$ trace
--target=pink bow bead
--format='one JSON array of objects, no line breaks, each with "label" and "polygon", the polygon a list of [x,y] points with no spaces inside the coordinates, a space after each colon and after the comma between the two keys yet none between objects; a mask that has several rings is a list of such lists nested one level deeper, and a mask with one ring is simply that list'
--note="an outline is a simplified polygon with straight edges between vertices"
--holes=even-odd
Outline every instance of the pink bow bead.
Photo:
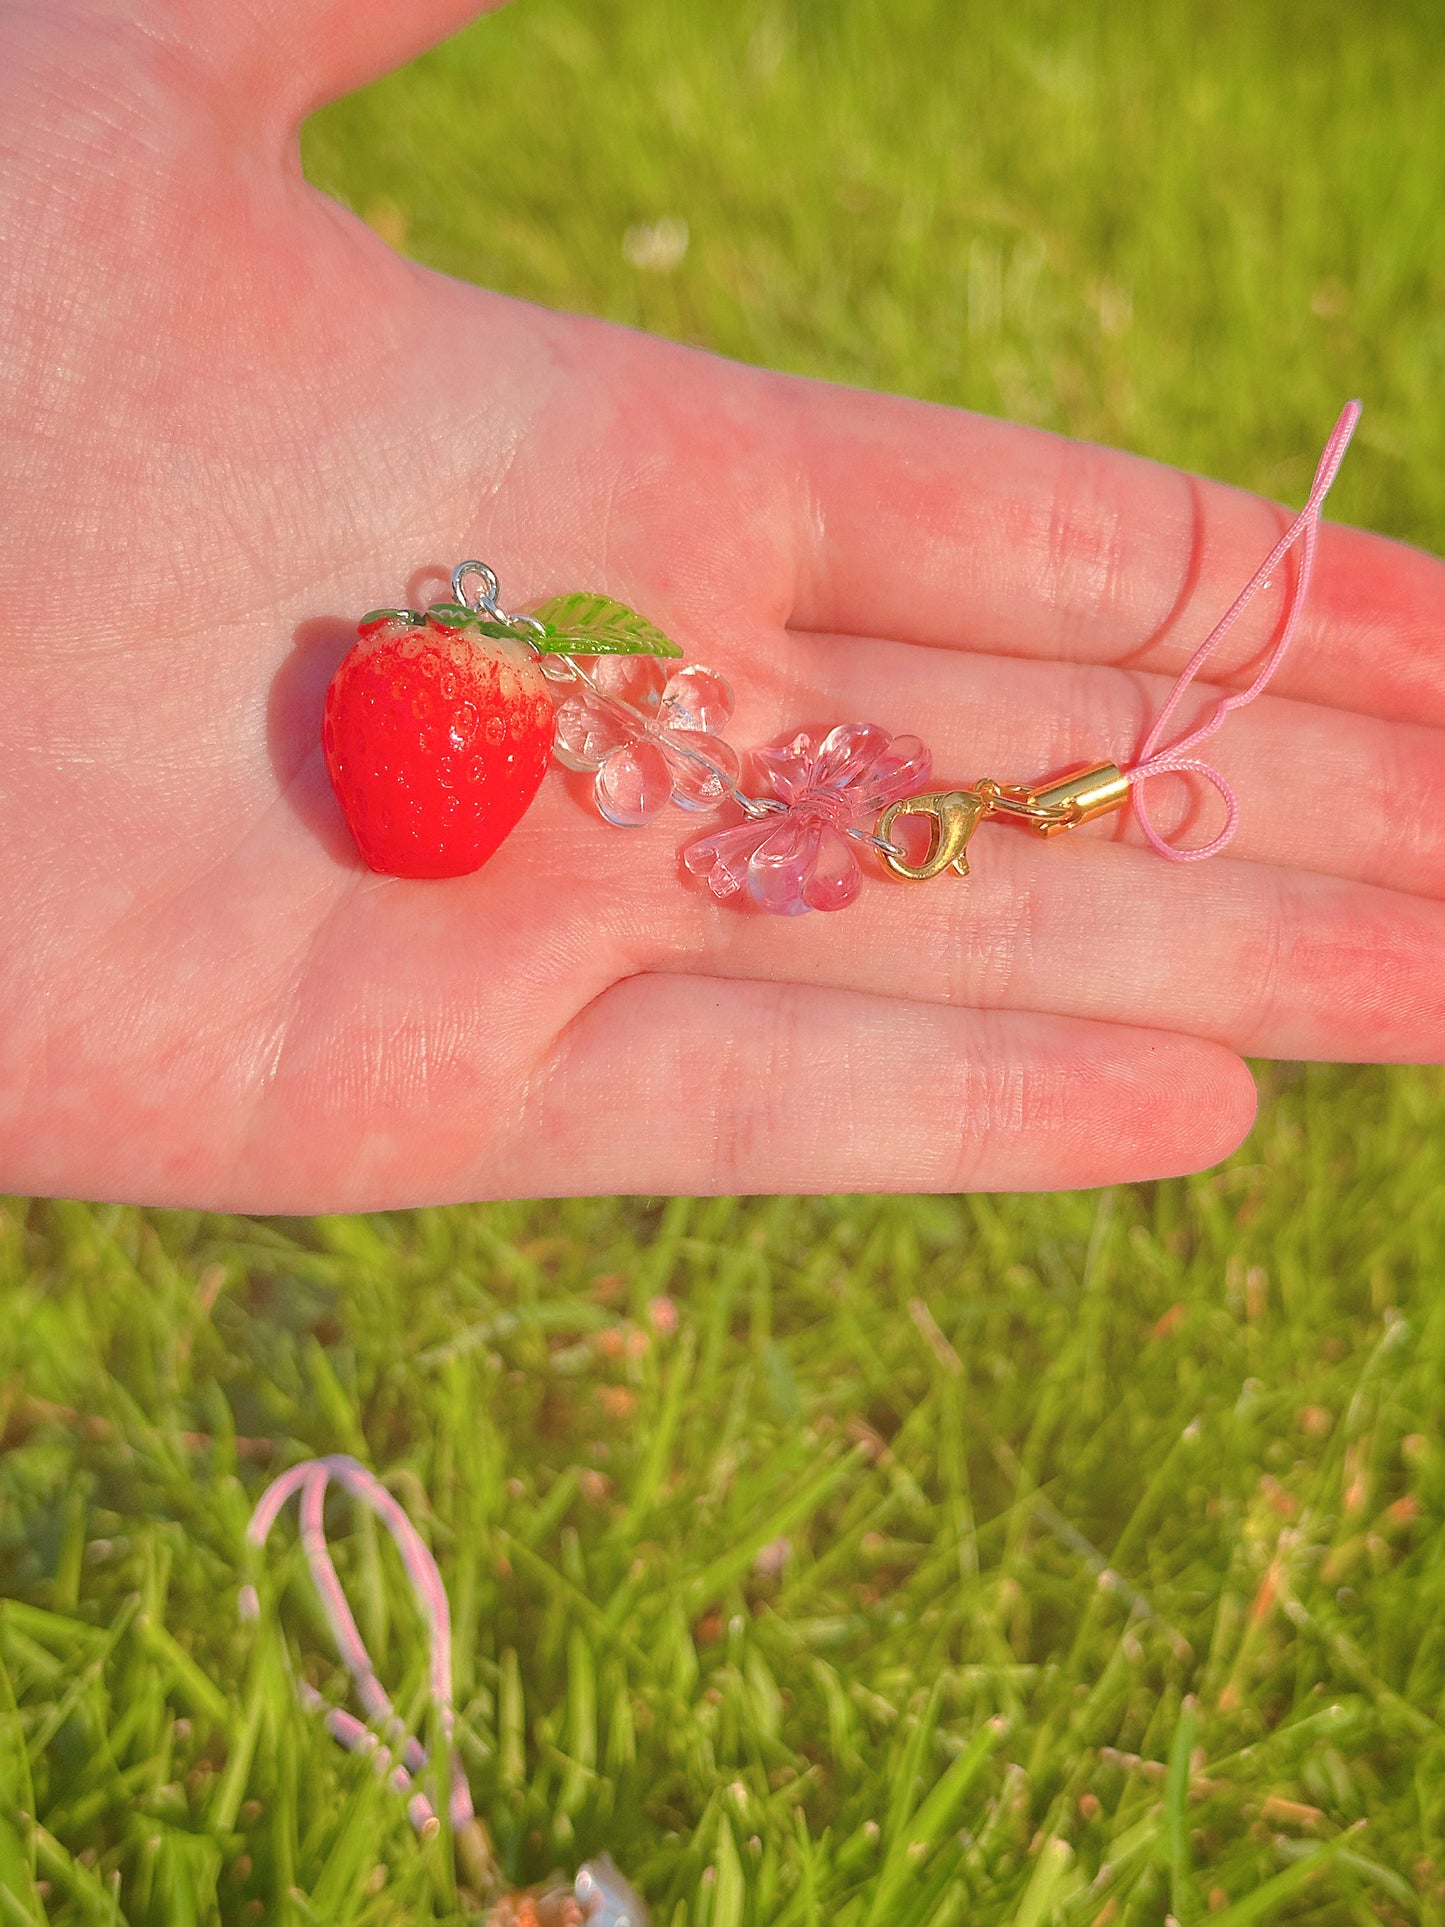
[{"label": "pink bow bead", "polygon": [[890,804],[917,791],[929,779],[932,757],[923,742],[910,735],[892,736],[874,724],[852,723],[836,726],[819,742],[804,731],[785,747],[754,753],[759,792],[783,807],[701,838],[688,846],[683,859],[691,872],[704,878],[717,899],[726,899],[745,886],[760,908],[785,915],[844,908],[860,893],[861,877],[854,841],[845,833],[862,819],[871,819]]},{"label": "pink bow bead", "polygon": [[732,716],[735,695],[723,677],[698,665],[688,665],[669,675],[655,657],[600,657],[590,668],[590,686],[578,689],[558,704],[555,754],[566,767],[595,774],[594,795],[600,814],[615,826],[634,827],[652,820],[670,800],[693,811],[713,806],[739,771],[736,753],[719,736]]}]

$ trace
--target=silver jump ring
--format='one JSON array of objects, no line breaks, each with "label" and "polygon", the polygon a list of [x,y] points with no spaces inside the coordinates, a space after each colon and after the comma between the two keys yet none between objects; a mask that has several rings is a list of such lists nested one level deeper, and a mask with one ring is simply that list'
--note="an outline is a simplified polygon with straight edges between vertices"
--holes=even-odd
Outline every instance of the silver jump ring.
[{"label": "silver jump ring", "polygon": [[[496,600],[499,595],[498,579],[491,568],[479,560],[469,559],[460,563],[453,572],[451,579],[452,592],[455,600],[468,607],[486,609],[490,612],[496,609]],[[470,575],[480,576],[484,585],[482,594],[474,601],[466,592],[465,580]]]},{"label": "silver jump ring", "polygon": [[[489,566],[477,559],[468,559],[459,564],[452,574],[451,582],[454,599],[474,612],[487,615],[494,623],[521,633],[521,639],[527,641],[535,650],[537,640],[545,638],[547,631],[542,623],[531,615],[509,613],[500,605],[498,577]],[[465,580],[470,576],[480,577],[482,585],[480,592],[468,597]]]},{"label": "silver jump ring", "polygon": [[906,853],[890,840],[858,826],[851,826],[845,833],[854,840],[869,845],[880,852],[898,859],[903,859]]}]

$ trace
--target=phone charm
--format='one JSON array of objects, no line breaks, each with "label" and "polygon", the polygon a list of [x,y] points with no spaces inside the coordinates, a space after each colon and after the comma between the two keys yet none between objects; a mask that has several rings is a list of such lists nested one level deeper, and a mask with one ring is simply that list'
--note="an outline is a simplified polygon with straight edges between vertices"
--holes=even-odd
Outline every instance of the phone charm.
[{"label": "phone charm", "polygon": [[[1200,861],[1224,849],[1238,826],[1238,802],[1223,774],[1191,753],[1271,682],[1291,644],[1308,594],[1320,515],[1362,410],[1355,400],[1343,409],[1323,452],[1305,505],[1185,667],[1133,763],[1106,760],[1037,784],[974,782],[931,789],[932,756],[920,739],[856,721],[741,758],[724,737],[735,701],[726,679],[699,665],[674,666],[683,652],[644,617],[608,597],[584,592],[559,595],[527,614],[505,611],[493,570],[469,559],[453,572],[452,598],[422,611],[383,608],[366,616],[326,695],[323,742],[330,778],[359,849],[374,870],[404,878],[456,877],[480,868],[514,828],[539,790],[550,760],[592,776],[596,809],[610,825],[638,828],[673,804],[688,812],[727,810],[734,818],[694,839],[683,851],[684,865],[720,900],[735,897],[780,914],[842,909],[860,893],[865,861],[903,882],[967,874],[970,840],[985,821],[1012,818],[1047,839],[1132,803],[1146,840],[1172,862]],[[1164,745],[1169,720],[1205,664],[1296,543],[1300,551],[1285,612],[1272,647],[1248,687],[1221,698],[1203,722]],[[1197,776],[1216,788],[1226,808],[1223,829],[1202,847],[1177,849],[1153,825],[1142,794],[1147,780],[1167,772]]]}]

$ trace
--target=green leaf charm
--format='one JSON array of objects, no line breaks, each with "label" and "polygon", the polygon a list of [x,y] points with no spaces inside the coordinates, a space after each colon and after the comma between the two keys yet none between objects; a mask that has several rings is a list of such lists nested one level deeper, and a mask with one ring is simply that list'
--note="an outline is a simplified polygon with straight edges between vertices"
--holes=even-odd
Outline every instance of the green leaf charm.
[{"label": "green leaf charm", "polygon": [[425,619],[431,626],[452,630],[461,630],[480,623],[477,614],[466,604],[448,601],[431,604],[426,611]]},{"label": "green leaf charm", "polygon": [[399,622],[413,627],[421,625],[424,619],[418,611],[407,608],[379,608],[369,611],[360,618],[359,627],[365,628],[385,622]]},{"label": "green leaf charm", "polygon": [[621,603],[603,595],[587,592],[574,592],[552,598],[530,613],[546,627],[546,636],[534,639],[539,652],[572,655],[648,655],[677,659],[683,651],[642,615]]}]

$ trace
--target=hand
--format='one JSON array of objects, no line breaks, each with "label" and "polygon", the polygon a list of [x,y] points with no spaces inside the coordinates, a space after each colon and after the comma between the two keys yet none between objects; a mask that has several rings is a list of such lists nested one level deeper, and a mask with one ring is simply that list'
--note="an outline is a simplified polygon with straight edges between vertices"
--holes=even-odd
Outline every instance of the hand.
[{"label": "hand", "polygon": [[[602,588],[634,604],[738,688],[737,745],[854,718],[925,736],[941,779],[1023,778],[1133,750],[1181,664],[1271,544],[1281,509],[1133,458],[964,414],[774,376],[465,287],[406,263],[301,178],[294,133],[303,113],[464,21],[468,0],[30,0],[3,15],[0,525],[4,525],[0,785],[6,884],[0,945],[0,1187],[270,1211],[353,1209],[512,1193],[1072,1187],[1178,1171],[1219,1159],[1250,1127],[1254,1087],[1240,1055],[1434,1059],[1445,1041],[1445,649],[1442,564],[1363,533],[1326,529],[1306,623],[1276,687],[1211,746],[1241,796],[1243,828],[1226,857],[1174,868],[1116,820],[1049,844],[990,828],[966,882],[870,883],[849,911],[788,921],[717,906],[680,874],[681,817],[629,834],[601,824],[558,774],[486,869],[450,883],[401,883],[363,868],[332,799],[318,747],[320,698],[366,607],[430,594],[462,556],[486,557],[514,608],[567,588]],[[1267,637],[1269,612],[1231,644],[1236,669]]]}]

